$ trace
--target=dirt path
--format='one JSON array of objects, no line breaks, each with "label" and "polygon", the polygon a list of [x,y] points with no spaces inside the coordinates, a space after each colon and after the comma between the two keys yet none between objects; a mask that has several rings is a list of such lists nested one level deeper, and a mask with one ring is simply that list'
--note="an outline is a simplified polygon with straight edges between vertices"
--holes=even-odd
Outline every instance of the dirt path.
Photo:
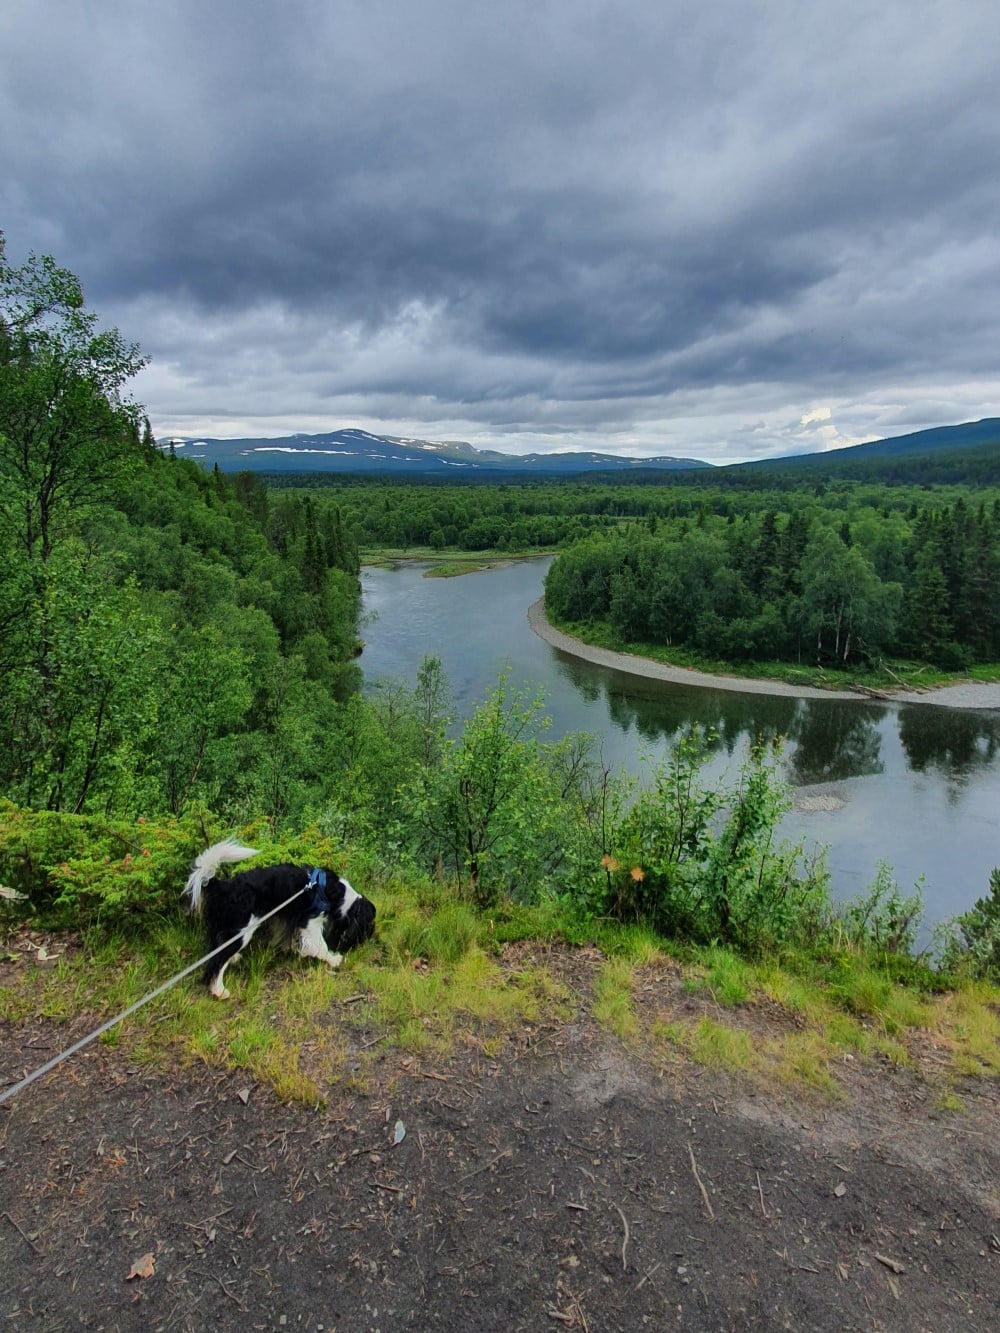
[{"label": "dirt path", "polygon": [[[528,618],[532,630],[553,647],[585,661],[644,678],[672,683],[737,692],[806,698],[863,700],[866,696],[861,692],[799,686],[779,681],[713,674],[672,666],[639,656],[588,645],[552,626],[546,619],[543,598],[529,607]],[[884,691],[885,702],[931,704],[951,708],[1000,710],[1000,683],[969,682],[928,690]]]},{"label": "dirt path", "polygon": [[[283,1105],[249,1078],[196,1066],[166,1074],[131,1065],[126,1051],[92,1047],[0,1110],[0,1310],[12,1328],[118,1330],[301,1329],[365,1333],[401,1330],[737,1330],[991,1330],[1000,1318],[1000,1102],[995,1084],[968,1083],[961,1115],[936,1111],[925,1083],[889,1067],[846,1064],[836,1106],[762,1094],[684,1063],[659,1074],[589,1021],[539,1026],[489,1060],[471,1046],[446,1062],[357,1046],[354,1065],[365,1070],[364,1094],[333,1085],[323,1110]],[[63,1044],[64,1028],[2,1024],[4,1082]]]}]

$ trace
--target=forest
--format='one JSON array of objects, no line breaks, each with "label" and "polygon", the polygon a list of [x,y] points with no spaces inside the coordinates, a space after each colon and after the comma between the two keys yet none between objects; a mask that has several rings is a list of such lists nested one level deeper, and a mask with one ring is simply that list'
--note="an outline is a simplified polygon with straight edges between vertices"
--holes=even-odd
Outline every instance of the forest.
[{"label": "forest", "polygon": [[0,265],[3,304],[0,308],[0,664],[4,704],[0,714],[0,792],[24,806],[53,810],[143,815],[182,811],[192,800],[281,817],[300,804],[323,757],[313,738],[330,731],[338,703],[357,689],[361,675],[354,663],[359,593],[357,557],[329,510],[318,513],[307,497],[269,495],[252,481],[207,474],[193,464],[162,455],[140,410],[122,392],[142,358],[117,332],[99,332],[74,276],[43,258],[14,269]]},{"label": "forest", "polygon": [[913,500],[905,509],[867,503],[844,505],[840,497],[809,501],[740,516],[701,510],[695,520],[675,519],[601,534],[579,542],[558,556],[546,580],[546,610],[559,623],[606,623],[621,641],[691,648],[713,658],[733,662],[787,662],[841,668],[903,657],[954,671],[1000,659],[1000,499],[958,495],[952,504]]},{"label": "forest", "polygon": [[762,490],[763,469],[756,469],[756,487],[731,489],[697,477],[600,483],[593,481],[452,484],[335,478],[286,493],[312,496],[319,512],[330,511],[355,548],[410,553],[559,551],[546,585],[546,611],[563,627],[604,626],[618,643],[692,650],[714,661],[806,664],[842,670],[899,658],[953,672],[1000,661],[1000,490],[974,485],[972,478],[935,487],[922,482],[927,459],[869,461],[891,463],[896,479],[887,484],[841,477],[775,474],[776,486]]}]

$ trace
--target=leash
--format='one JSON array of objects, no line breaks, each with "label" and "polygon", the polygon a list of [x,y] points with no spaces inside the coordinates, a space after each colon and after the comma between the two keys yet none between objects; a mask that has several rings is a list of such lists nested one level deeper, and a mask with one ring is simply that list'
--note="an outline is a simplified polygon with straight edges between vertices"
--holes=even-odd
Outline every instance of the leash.
[{"label": "leash", "polygon": [[[40,1067],[0,1094],[0,1106],[25,1088],[149,1002],[163,993],[178,981],[187,976],[242,937],[244,931],[240,930],[232,937],[195,962],[186,967],[154,990],[48,1061]],[[323,872],[314,871],[313,876],[308,883],[286,900],[260,918],[259,925],[280,911],[304,893],[316,887],[316,877]]]}]

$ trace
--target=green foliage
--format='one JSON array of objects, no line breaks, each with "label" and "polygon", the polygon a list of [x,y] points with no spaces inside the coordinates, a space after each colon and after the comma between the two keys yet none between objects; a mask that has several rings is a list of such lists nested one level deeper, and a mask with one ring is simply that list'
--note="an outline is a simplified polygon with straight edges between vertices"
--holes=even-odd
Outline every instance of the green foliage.
[{"label": "green foliage", "polygon": [[105,922],[175,912],[194,857],[202,848],[224,836],[220,825],[207,811],[193,806],[181,818],[159,822],[106,820],[102,818],[20,808],[7,800],[0,802],[0,880],[27,895],[30,910],[47,920],[78,926],[98,918]]},{"label": "green foliage", "polygon": [[78,812],[89,807],[143,808],[151,792],[147,784],[148,753],[157,729],[156,667],[163,636],[158,620],[143,609],[138,588],[129,578],[115,585],[107,562],[94,557],[76,539],[58,543],[39,575],[37,593],[19,628],[26,636],[21,660],[8,676],[8,706],[0,718],[0,737],[6,757],[6,791],[24,803]]},{"label": "green foliage", "polygon": [[367,845],[383,867],[402,866],[447,877],[479,904],[493,906],[504,896],[531,903],[570,884],[579,865],[597,861],[601,781],[595,781],[588,738],[573,735],[555,743],[545,743],[541,703],[511,688],[506,673],[461,730],[453,733],[450,695],[437,658],[429,658],[422,664],[415,688],[387,684],[369,697],[355,697],[339,712],[327,745],[325,799],[318,808],[321,826],[347,843]]},{"label": "green foliage", "polygon": [[0,232],[0,524],[29,560],[45,562],[51,555],[59,522],[103,497],[139,460],[138,411],[121,396],[124,385],[145,364],[136,346],[125,342],[118,330],[96,331],[96,316],[86,310],[79,280],[48,257],[31,255],[25,264],[15,269],[6,262],[3,236]]},{"label": "green foliage", "polygon": [[969,911],[960,915],[947,924],[943,932],[942,966],[945,971],[963,972],[973,977],[1000,984],[1000,868],[994,868],[990,876],[989,893],[977,901]]},{"label": "green foliage", "polygon": [[775,750],[757,746],[743,767],[737,785],[728,791],[706,786],[699,775],[706,755],[704,738],[693,732],[654,773],[652,783],[640,791],[608,838],[602,878],[591,883],[588,905],[592,911],[621,920],[645,921],[663,934],[702,942],[723,941],[751,954],[772,946],[804,937],[820,928],[828,907],[827,879],[822,866],[803,867],[800,848],[774,845],[774,827],[789,805],[786,786],[777,779]]},{"label": "green foliage", "polygon": [[[29,910],[55,923],[83,926],[97,919],[107,926],[132,922],[149,915],[174,916],[181,911],[181,894],[195,856],[205,847],[233,833],[205,808],[191,804],[178,818],[134,822],[56,812],[28,810],[5,800],[0,803],[0,882],[27,895]],[[295,833],[275,836],[271,821],[259,818],[236,831],[241,841],[260,850],[249,864],[264,865],[286,862],[321,865],[342,872],[345,862],[344,847],[314,825]]]},{"label": "green foliage", "polygon": [[853,943],[880,954],[909,955],[915,942],[923,911],[923,897],[919,883],[911,896],[904,897],[887,863],[880,861],[874,880],[865,894],[843,906],[837,913],[848,938]]},{"label": "green foliage", "polygon": [[497,686],[467,722],[458,741],[446,743],[440,764],[424,767],[418,817],[445,864],[482,907],[495,902],[505,884],[514,882],[522,867],[528,832],[544,821],[547,790],[537,735],[541,722],[539,700],[529,700],[510,688],[507,673],[502,674]]},{"label": "green foliage", "polygon": [[355,659],[359,597],[357,552],[335,506],[318,509],[309,499],[287,494],[273,507],[259,481],[205,474],[193,463],[163,457],[123,389],[144,360],[116,331],[99,332],[75,277],[47,257],[32,257],[19,269],[6,264],[0,235],[0,669],[5,695],[0,717],[0,790],[25,806],[112,817],[179,813],[201,801],[237,820],[262,812],[277,820],[300,816],[323,789],[319,753],[337,703],[350,697],[361,682]]},{"label": "green foliage", "polygon": [[1000,596],[997,578],[1000,543],[998,512],[961,495],[940,509],[923,502],[905,515],[872,498],[830,493],[820,506],[813,495],[749,496],[742,516],[703,504],[692,529],[689,503],[654,528],[638,523],[639,504],[632,505],[635,521],[581,537],[554,560],[545,582],[546,611],[556,623],[604,628],[612,642],[689,649],[717,661],[806,663],[839,669],[878,666],[886,655],[909,655],[953,671],[1000,658]]}]

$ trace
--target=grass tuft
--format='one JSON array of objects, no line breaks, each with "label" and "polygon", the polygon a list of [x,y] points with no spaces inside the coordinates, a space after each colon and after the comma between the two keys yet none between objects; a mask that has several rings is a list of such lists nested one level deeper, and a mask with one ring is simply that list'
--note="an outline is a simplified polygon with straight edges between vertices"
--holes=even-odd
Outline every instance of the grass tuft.
[{"label": "grass tuft", "polygon": [[759,1059],[749,1032],[741,1029],[732,1028],[709,1017],[702,1017],[690,1030],[687,1040],[689,1052],[699,1063],[733,1072],[748,1073],[756,1070],[759,1066]]},{"label": "grass tuft", "polygon": [[622,1040],[632,1041],[638,1036],[639,1024],[632,1004],[634,980],[634,966],[625,956],[608,959],[604,965],[596,983],[593,1010],[594,1017],[601,1024],[609,1028]]}]

